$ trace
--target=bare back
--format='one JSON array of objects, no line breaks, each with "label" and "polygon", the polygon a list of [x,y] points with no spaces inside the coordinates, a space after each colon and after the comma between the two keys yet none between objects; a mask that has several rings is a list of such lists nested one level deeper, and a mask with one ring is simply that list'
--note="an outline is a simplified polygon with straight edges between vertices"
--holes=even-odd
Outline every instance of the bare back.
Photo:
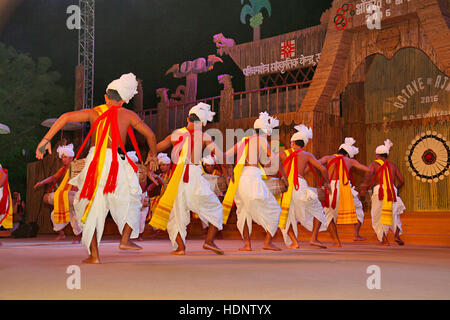
[{"label": "bare back", "polygon": [[[322,164],[327,165],[329,175],[331,180],[334,180],[338,178],[339,172],[335,171],[336,163],[332,163],[333,160],[337,158],[337,156],[335,155],[331,155],[329,156],[325,156],[318,161]],[[370,173],[371,171],[368,167],[360,163],[356,160],[350,158],[346,156],[343,156],[344,163],[348,170],[349,173],[353,168],[366,173]]]},{"label": "bare back", "polygon": [[312,166],[311,159],[312,154],[303,150],[299,152],[296,157],[297,162],[298,174],[303,177],[305,176],[305,171],[309,162]]},{"label": "bare back", "polygon": [[271,151],[269,147],[269,144],[266,138],[256,135],[249,138],[249,146],[245,161],[245,166],[257,167],[261,164],[261,165],[265,165],[268,163],[261,163],[261,157],[262,155],[267,156],[268,160],[271,156]]},{"label": "bare back", "polygon": [[[121,140],[124,145],[126,144],[126,139],[128,127],[132,124],[132,120],[135,120],[138,116],[132,111],[124,108],[120,108],[117,112],[117,116],[119,132]],[[90,109],[90,122],[92,127],[93,124],[99,116],[99,115],[94,109]],[[91,140],[91,145],[95,147],[96,136],[97,130],[94,130]],[[110,131],[108,142],[108,148],[112,148],[111,132]],[[120,148],[119,144],[118,145]]]},{"label": "bare back", "polygon": [[[327,161],[326,161],[328,173],[331,180],[335,179],[337,178],[339,173],[335,170],[336,164],[337,163],[332,163],[330,166],[330,162],[332,162],[338,156],[333,155],[328,157],[327,156]],[[353,166],[352,159],[351,159],[347,157],[343,157],[344,162],[349,172]]]},{"label": "bare back", "polygon": [[[387,160],[383,160],[389,164],[390,172],[390,177],[394,180],[391,182],[395,184],[396,180],[399,180],[399,175],[401,178],[401,174],[397,166],[393,163]],[[373,161],[369,166],[373,173],[375,173],[380,169],[381,165],[375,161]],[[375,175],[373,186],[379,185],[380,183],[380,177],[378,174],[376,177]]]},{"label": "bare back", "polygon": [[[194,140],[193,143],[193,148],[191,156],[191,163],[200,165],[203,153],[203,149],[210,141],[211,143],[211,138],[206,134],[197,130],[192,136]],[[173,147],[172,152],[174,156],[178,156],[181,150],[182,144],[178,143],[179,139],[184,133],[180,128],[170,135],[170,140]]]}]

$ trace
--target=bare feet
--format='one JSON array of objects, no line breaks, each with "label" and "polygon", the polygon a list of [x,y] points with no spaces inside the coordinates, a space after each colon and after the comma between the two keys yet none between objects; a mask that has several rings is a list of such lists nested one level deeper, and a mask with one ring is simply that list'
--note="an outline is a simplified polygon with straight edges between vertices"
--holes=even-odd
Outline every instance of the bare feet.
[{"label": "bare feet", "polygon": [[88,257],[88,258],[82,261],[82,263],[89,264],[100,264],[100,260],[97,258],[95,258],[91,256]]},{"label": "bare feet", "polygon": [[292,243],[291,245],[286,248],[290,249],[295,249],[300,248],[298,243]]},{"label": "bare feet", "polygon": [[358,235],[354,237],[353,241],[364,241],[367,239],[363,237],[362,237]]},{"label": "bare feet", "polygon": [[141,247],[130,240],[128,240],[128,242],[124,244],[122,243],[120,243],[119,248],[122,250],[142,250],[142,247]]},{"label": "bare feet", "polygon": [[310,245],[319,247],[320,248],[326,249],[327,247],[320,242],[321,241],[315,240],[311,240],[310,243]]},{"label": "bare feet", "polygon": [[223,255],[224,253],[224,251],[219,248],[213,243],[206,243],[206,241],[203,245],[203,248],[207,250],[210,250],[214,252],[219,255]]},{"label": "bare feet", "polygon": [[390,246],[390,244],[386,235],[384,234],[383,233],[382,241],[380,243],[381,246]]},{"label": "bare feet", "polygon": [[250,245],[245,245],[244,247],[237,249],[240,251],[252,251],[252,249]]},{"label": "bare feet", "polygon": [[143,241],[144,241],[143,237],[141,234],[137,240],[138,241],[142,242]]},{"label": "bare feet", "polygon": [[65,237],[66,237],[64,233],[60,234],[58,234],[58,236],[52,241],[59,241],[65,239]]},{"label": "bare feet", "polygon": [[276,246],[271,242],[267,243],[269,244],[264,244],[262,248],[265,250],[281,251],[281,249]]},{"label": "bare feet", "polygon": [[399,238],[395,238],[395,242],[396,242],[401,246],[405,245],[404,244],[404,242],[398,237]]},{"label": "bare feet", "polygon": [[81,240],[81,235],[77,235],[73,241],[72,244],[80,244]]},{"label": "bare feet", "polygon": [[342,247],[341,243],[340,242],[336,242],[335,244],[330,247]]},{"label": "bare feet", "polygon": [[185,255],[185,251],[183,250],[175,250],[170,253],[173,255]]}]

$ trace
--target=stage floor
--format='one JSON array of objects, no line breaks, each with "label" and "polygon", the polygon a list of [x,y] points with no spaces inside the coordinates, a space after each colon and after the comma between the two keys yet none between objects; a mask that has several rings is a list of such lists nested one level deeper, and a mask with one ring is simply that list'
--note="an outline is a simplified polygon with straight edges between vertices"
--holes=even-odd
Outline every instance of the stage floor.
[{"label": "stage floor", "polygon": [[[57,243],[50,241],[55,236],[40,236],[32,239],[0,239],[3,244],[0,248],[0,299],[253,299],[450,299],[450,247],[406,245],[402,247],[392,243],[391,247],[380,247],[370,242],[347,243],[341,248],[315,249],[305,242],[301,243],[301,249],[272,252],[261,250],[262,241],[253,241],[254,252],[241,252],[237,250],[243,243],[237,240],[217,240],[217,244],[226,251],[223,257],[201,249],[202,240],[187,240],[187,256],[173,256],[169,254],[171,247],[169,240],[148,240],[138,243],[143,246],[143,251],[123,252],[118,249],[118,238],[107,238],[99,245],[103,265],[83,265],[80,261],[87,257],[87,250],[80,244],[71,244],[72,238]],[[79,265],[81,272],[81,289],[69,290],[66,285],[69,276],[66,272],[69,265]],[[381,273],[381,289],[368,290],[366,282],[369,276],[366,269],[372,265],[380,266]],[[283,243],[276,243],[283,248]]]}]

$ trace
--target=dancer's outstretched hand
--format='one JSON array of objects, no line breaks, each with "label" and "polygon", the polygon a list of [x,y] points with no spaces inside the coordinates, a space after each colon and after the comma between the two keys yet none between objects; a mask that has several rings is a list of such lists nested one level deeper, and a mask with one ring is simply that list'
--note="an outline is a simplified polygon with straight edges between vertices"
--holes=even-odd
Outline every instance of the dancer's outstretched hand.
[{"label": "dancer's outstretched hand", "polygon": [[36,158],[39,159],[43,159],[46,150],[48,150],[49,154],[52,154],[51,147],[51,142],[48,140],[44,138],[39,144],[37,147],[36,152]]},{"label": "dancer's outstretched hand", "polygon": [[149,170],[153,171],[157,171],[159,167],[158,164],[158,158],[155,156],[151,156],[149,152],[145,164],[149,169]]}]

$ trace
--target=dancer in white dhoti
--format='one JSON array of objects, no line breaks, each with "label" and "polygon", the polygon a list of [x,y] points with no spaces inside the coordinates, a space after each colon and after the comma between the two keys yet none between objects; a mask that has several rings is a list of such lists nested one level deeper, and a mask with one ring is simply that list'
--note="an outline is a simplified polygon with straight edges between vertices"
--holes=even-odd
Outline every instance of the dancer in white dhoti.
[{"label": "dancer in white dhoti", "polygon": [[86,159],[85,166],[79,175],[68,182],[79,189],[75,197],[74,206],[78,221],[82,229],[82,242],[87,248],[90,255],[83,263],[100,263],[98,248],[104,228],[105,218],[109,210],[122,235],[119,249],[142,249],[129,239],[138,237],[141,203],[140,199],[141,191],[136,173],[138,169],[135,163],[126,155],[127,160],[122,160],[117,151],[119,146],[125,154],[124,143],[128,134],[137,152],[139,152],[132,128],[143,134],[147,141],[150,150],[146,162],[151,170],[157,170],[156,145],[156,138],[152,131],[137,114],[121,106],[126,103],[137,93],[137,81],[135,76],[130,73],[122,76],[108,85],[105,96],[106,104],[94,108],[71,112],[62,115],[53,125],[38,146],[36,152],[36,158],[42,159],[46,150],[51,153],[50,139],[67,123],[90,121],[91,129],[87,136],[76,157],[78,157],[92,134],[92,146]]},{"label": "dancer in white dhoti", "polygon": [[215,245],[214,238],[218,230],[222,230],[222,206],[218,198],[211,189],[209,184],[202,176],[201,162],[203,146],[210,152],[214,150],[215,156],[223,162],[223,156],[208,134],[202,132],[202,126],[206,125],[208,121],[212,121],[215,113],[210,111],[210,105],[200,103],[190,109],[186,127],[177,130],[157,145],[158,152],[168,149],[173,145],[172,156],[172,161],[176,165],[164,194],[159,200],[149,225],[162,230],[167,229],[174,250],[171,254],[180,255],[185,255],[185,240],[187,233],[186,228],[190,221],[190,211],[195,212],[204,223],[208,225],[208,231],[203,248],[219,254],[223,254],[222,250]]},{"label": "dancer in white dhoti", "polygon": [[224,210],[224,222],[229,214],[234,201],[236,205],[237,223],[237,227],[243,238],[245,243],[244,247],[238,250],[247,251],[251,251],[250,235],[252,231],[252,223],[254,222],[263,227],[266,232],[266,237],[263,245],[263,249],[270,250],[281,250],[271,242],[277,230],[280,216],[281,208],[273,194],[272,194],[263,180],[263,171],[258,167],[262,164],[267,165],[263,159],[270,159],[270,164],[279,163],[279,172],[282,176],[283,183],[287,186],[288,184],[286,175],[281,164],[278,156],[272,157],[272,153],[267,140],[267,136],[272,134],[272,129],[278,126],[278,120],[271,117],[265,112],[260,114],[259,118],[255,121],[254,126],[255,131],[252,136],[246,137],[227,152],[227,158],[233,158],[236,153],[238,161],[234,170],[234,179],[229,186],[223,202]]},{"label": "dancer in white dhoti", "polygon": [[[73,243],[80,243],[81,235],[82,230],[78,224],[73,204],[75,195],[77,191],[77,187],[71,187],[68,183],[69,167],[75,155],[73,149],[73,144],[59,146],[57,149],[58,156],[62,160],[63,166],[53,175],[36,183],[33,188],[36,189],[46,184],[53,184],[50,191],[59,183],[59,185],[55,192],[51,192],[44,195],[44,201],[50,205],[55,206],[51,213],[51,219],[54,231],[58,232],[58,236],[53,241],[58,241],[65,238],[64,228],[70,223],[74,234],[76,236]],[[69,221],[64,217],[58,216],[55,220],[55,209],[59,215],[67,210],[70,216]],[[55,194],[57,204],[55,205]]]},{"label": "dancer in white dhoti", "polygon": [[[384,143],[376,148],[376,160],[369,165],[371,171],[366,176],[362,188],[361,194],[363,197],[369,187],[373,186],[371,214],[372,220],[372,226],[381,245],[390,245],[387,236],[389,229],[393,231],[395,241],[400,245],[405,245],[400,236],[403,232],[400,216],[406,208],[398,193],[400,189],[404,184],[404,179],[398,167],[392,162],[387,160],[390,149],[393,145],[388,138]],[[370,180],[373,180],[368,184],[366,183]]]},{"label": "dancer in white dhoti", "polygon": [[316,189],[309,187],[304,177],[307,168],[315,174],[315,169],[319,170],[325,183],[322,185],[330,191],[328,172],[318,161],[312,154],[305,151],[303,149],[312,137],[312,129],[303,125],[295,126],[296,132],[291,139],[291,148],[280,154],[284,169],[288,177],[289,187],[288,191],[282,194],[280,201],[281,209],[281,213],[279,226],[282,232],[285,243],[288,248],[300,248],[297,240],[298,222],[313,233],[309,244],[323,248],[327,248],[318,239],[318,232],[323,231],[327,229],[326,219],[323,207],[319,200]]},{"label": "dancer in white dhoti", "polygon": [[[344,143],[340,146],[337,154],[333,155],[325,156],[318,161],[322,164],[326,165],[329,173],[331,189],[331,193],[329,196],[329,204],[325,208],[325,212],[327,219],[327,224],[335,234],[336,224],[354,224],[354,241],[361,241],[366,239],[360,236],[359,231],[364,219],[364,213],[362,204],[358,197],[358,193],[352,184],[351,169],[353,168],[365,172],[370,172],[369,168],[363,165],[353,158],[360,150],[353,145],[356,141],[352,138],[345,138]],[[340,246],[340,241],[336,238],[336,246]]]}]

